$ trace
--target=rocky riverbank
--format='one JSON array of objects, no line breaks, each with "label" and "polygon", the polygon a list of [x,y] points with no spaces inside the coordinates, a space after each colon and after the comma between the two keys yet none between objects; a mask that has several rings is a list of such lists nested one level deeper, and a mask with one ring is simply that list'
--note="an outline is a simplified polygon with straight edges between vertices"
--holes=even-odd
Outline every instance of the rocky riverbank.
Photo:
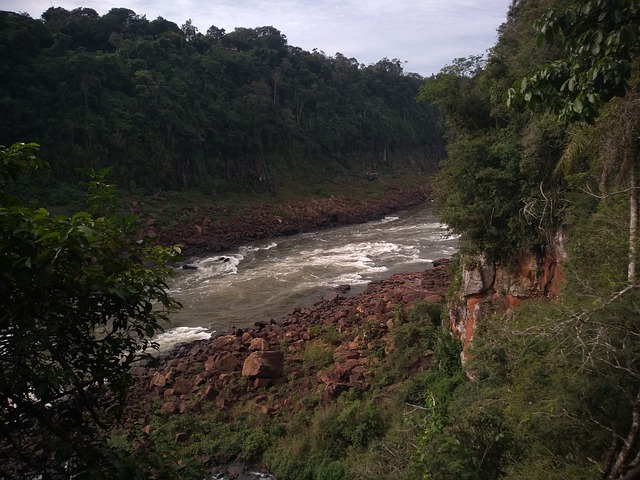
[{"label": "rocky riverbank", "polygon": [[[342,286],[319,299],[310,307],[295,309],[279,322],[268,319],[258,319],[252,328],[234,329],[214,336],[209,340],[177,345],[174,350],[160,358],[157,367],[139,366],[135,370],[138,380],[130,399],[126,429],[140,431],[141,435],[136,441],[139,448],[154,449],[154,428],[171,417],[201,415],[213,410],[226,413],[230,421],[249,412],[258,424],[274,419],[287,418],[316,404],[328,404],[342,393],[350,390],[367,391],[379,383],[396,349],[394,332],[398,327],[398,313],[419,300],[441,304],[450,281],[446,260],[434,262],[433,268],[420,272],[400,274],[370,284],[362,294],[350,295],[349,285]],[[406,364],[406,375],[414,375],[432,366],[434,352],[428,349],[411,355]],[[231,454],[220,452],[209,458],[201,458],[202,463],[218,465],[236,460]],[[171,439],[178,445],[195,441],[193,432],[186,428]],[[234,471],[238,473],[238,464],[233,464]]]},{"label": "rocky riverbank", "polygon": [[426,184],[406,187],[391,188],[376,198],[355,201],[348,198],[335,196],[311,198],[303,200],[272,200],[268,202],[250,202],[238,205],[232,204],[198,205],[192,207],[190,214],[191,220],[170,228],[165,227],[149,215],[143,216],[143,236],[155,238],[158,243],[165,245],[183,244],[185,256],[192,256],[204,253],[217,252],[230,249],[247,242],[264,238],[293,234],[344,225],[364,222],[380,218],[387,214],[424,203],[430,194],[430,187]]}]

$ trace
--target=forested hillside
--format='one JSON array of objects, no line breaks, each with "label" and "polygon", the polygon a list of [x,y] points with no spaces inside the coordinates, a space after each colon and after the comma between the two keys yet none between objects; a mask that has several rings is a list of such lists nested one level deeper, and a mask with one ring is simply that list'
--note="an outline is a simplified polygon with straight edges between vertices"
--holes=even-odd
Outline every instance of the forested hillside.
[{"label": "forested hillside", "polygon": [[50,7],[39,20],[9,12],[0,12],[0,109],[0,144],[28,141],[40,143],[43,159],[50,161],[55,179],[77,181],[77,168],[114,166],[114,179],[125,188],[141,187],[149,191],[198,187],[210,194],[241,187],[273,191],[281,184],[297,179],[312,180],[344,173],[359,176],[400,167],[419,171],[436,165],[443,152],[443,139],[435,108],[415,101],[422,79],[417,75],[404,73],[401,61],[385,59],[367,67],[337,52],[333,57],[316,50],[309,52],[288,44],[286,36],[274,27],[238,28],[229,33],[213,25],[203,34],[188,21],[180,27],[161,17],[151,21],[127,8],[114,8],[101,17],[93,9]]},{"label": "forested hillside", "polygon": [[[638,478],[640,471],[640,368],[637,260],[638,178],[640,143],[640,106],[639,97],[640,1],[519,0],[513,4],[486,63],[475,58],[458,60],[422,85],[421,97],[441,105],[446,115],[448,147],[435,184],[442,220],[461,236],[457,287],[449,305],[452,312],[462,306],[475,322],[472,345],[465,353],[466,381],[429,385],[427,397],[431,411],[422,439],[427,478],[514,479]],[[539,285],[529,292],[522,286],[542,278],[549,263],[557,265],[555,272],[563,286],[558,292]],[[520,261],[525,252],[536,252],[539,262],[530,267]]]}]

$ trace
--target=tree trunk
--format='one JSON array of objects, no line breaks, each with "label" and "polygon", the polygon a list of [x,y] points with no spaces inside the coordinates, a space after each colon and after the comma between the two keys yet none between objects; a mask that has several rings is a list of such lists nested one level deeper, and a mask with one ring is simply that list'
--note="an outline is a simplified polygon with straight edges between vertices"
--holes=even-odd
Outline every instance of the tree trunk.
[{"label": "tree trunk", "polygon": [[618,479],[624,472],[626,466],[628,466],[630,454],[635,450],[638,438],[638,434],[640,429],[640,390],[639,390],[632,407],[632,419],[628,434],[624,440],[624,444],[609,475],[609,479]]},{"label": "tree trunk", "polygon": [[630,206],[629,246],[628,280],[629,285],[634,284],[636,279],[637,238],[638,220],[638,212],[637,171],[636,162],[634,162],[631,167],[630,172],[630,192],[629,196]]}]

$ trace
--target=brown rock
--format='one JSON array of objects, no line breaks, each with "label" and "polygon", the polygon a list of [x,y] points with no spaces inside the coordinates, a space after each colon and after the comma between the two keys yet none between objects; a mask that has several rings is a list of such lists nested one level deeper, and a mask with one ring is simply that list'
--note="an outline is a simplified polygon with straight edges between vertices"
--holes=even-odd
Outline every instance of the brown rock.
[{"label": "brown rock", "polygon": [[443,299],[441,295],[428,295],[430,296],[426,296],[423,300],[426,302],[439,303]]},{"label": "brown rock", "polygon": [[176,379],[176,380],[173,386],[174,394],[177,395],[183,395],[188,393],[192,391],[193,386],[193,382],[189,379],[184,377],[180,377]]},{"label": "brown rock", "polygon": [[228,350],[234,348],[234,344],[239,343],[239,339],[233,335],[224,335],[226,336],[221,336],[215,339],[211,343],[211,347],[215,350]]},{"label": "brown rock", "polygon": [[160,412],[164,415],[169,416],[177,413],[178,411],[178,406],[176,402],[172,401],[164,403],[161,407]]},{"label": "brown rock", "polygon": [[187,371],[188,369],[188,363],[184,361],[181,361],[176,365],[175,370],[180,373],[183,373]]},{"label": "brown rock", "polygon": [[263,338],[253,338],[250,343],[248,347],[249,351],[266,351],[270,350],[270,346],[268,341]]},{"label": "brown rock", "polygon": [[222,383],[227,383],[231,382],[236,381],[241,377],[241,372],[237,371],[232,372],[220,374],[218,378]]},{"label": "brown rock", "polygon": [[328,373],[324,370],[321,370],[317,372],[316,377],[320,382],[325,384],[326,385],[327,385],[332,382],[332,380]]},{"label": "brown rock", "polygon": [[328,385],[327,385],[321,396],[324,401],[328,401],[332,400],[336,398],[343,392],[349,389],[350,386],[344,383],[333,383]]},{"label": "brown rock", "polygon": [[242,336],[242,343],[248,345],[254,337],[253,336],[250,332],[245,331]]},{"label": "brown rock", "polygon": [[274,385],[274,379],[272,378],[266,378],[256,377],[253,382],[253,385],[255,389],[257,389],[268,388]]},{"label": "brown rock", "polygon": [[163,393],[163,397],[169,397],[174,395],[174,393],[175,393],[173,388],[166,388]]},{"label": "brown rock", "polygon": [[250,354],[245,361],[242,370],[242,376],[250,376],[264,378],[275,378],[283,376],[284,362],[284,355],[278,351],[257,351]]},{"label": "brown rock", "polygon": [[150,386],[162,388],[166,385],[166,376],[159,372],[155,372],[155,373],[150,382]]},{"label": "brown rock", "polygon": [[210,385],[205,389],[204,393],[204,397],[209,400],[213,400],[214,399],[218,396],[219,392],[214,386]]},{"label": "brown rock", "polygon": [[215,371],[216,363],[216,358],[213,356],[209,356],[204,365],[204,370],[207,372],[211,372]]},{"label": "brown rock", "polygon": [[189,434],[186,432],[181,432],[175,435],[175,443],[181,443],[187,441],[189,438]]},{"label": "brown rock", "polygon": [[222,355],[215,360],[215,370],[216,370],[222,373],[229,373],[234,371],[238,368],[240,364],[240,360],[232,354],[228,353]]}]

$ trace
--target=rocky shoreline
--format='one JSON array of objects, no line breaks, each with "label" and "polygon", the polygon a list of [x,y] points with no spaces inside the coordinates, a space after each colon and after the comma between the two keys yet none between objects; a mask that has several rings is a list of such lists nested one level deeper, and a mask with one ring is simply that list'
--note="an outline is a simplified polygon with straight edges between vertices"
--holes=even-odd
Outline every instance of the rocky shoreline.
[{"label": "rocky shoreline", "polygon": [[[125,429],[135,429],[143,433],[138,442],[138,448],[153,449],[153,417],[167,418],[176,415],[195,415],[214,406],[221,411],[229,412],[250,410],[263,419],[276,418],[309,408],[304,399],[316,395],[320,403],[331,402],[342,393],[352,389],[367,391],[385,369],[385,360],[395,349],[393,338],[397,312],[419,301],[442,303],[449,284],[448,260],[438,260],[431,269],[420,272],[398,274],[369,284],[364,293],[349,295],[349,285],[342,286],[319,299],[311,307],[297,308],[280,321],[259,320],[250,328],[235,328],[213,335],[211,339],[176,345],[172,351],[162,356],[156,366],[137,366],[134,372],[138,379],[130,398]],[[251,469],[223,456],[201,460],[207,465],[217,465],[216,478],[239,478],[240,474]],[[433,352],[428,350],[410,358],[406,373],[413,375],[430,367],[433,361]],[[174,442],[190,442],[190,431],[176,433]],[[229,465],[230,471],[226,471],[219,465]]]},{"label": "rocky shoreline", "polygon": [[[308,398],[316,398],[319,404],[333,402],[341,393],[354,389],[367,392],[385,370],[385,360],[395,349],[393,334],[399,311],[410,308],[417,300],[442,304],[449,285],[448,259],[434,261],[433,267],[424,271],[399,274],[369,284],[362,293],[354,294],[348,285],[339,286],[308,306],[297,308],[280,320],[257,319],[252,327],[216,332],[210,339],[179,344],[147,365],[139,365],[134,370],[137,380],[129,399],[124,430],[142,432],[134,442],[139,449],[150,451],[154,449],[154,420],[180,415],[201,415],[214,408],[232,418],[240,412],[252,411],[261,422],[288,416],[309,408]],[[394,212],[424,203],[431,193],[428,185],[390,189],[377,200],[350,202],[332,197],[241,206],[241,215],[231,206],[211,206],[199,208],[197,219],[172,229],[157,229],[153,219],[147,220],[145,235],[165,245],[182,244],[185,257],[227,250],[249,241],[374,220]],[[264,471],[249,465],[231,456],[217,456],[199,459],[215,478],[264,478]],[[433,361],[433,351],[426,351],[411,357],[407,367],[407,375],[414,375],[430,367]],[[173,442],[184,445],[191,442],[191,431],[176,432]]]},{"label": "rocky shoreline", "polygon": [[195,207],[194,220],[168,229],[160,227],[154,218],[145,218],[143,236],[154,238],[158,244],[167,245],[182,244],[185,257],[228,250],[250,241],[266,238],[306,232],[378,219],[390,213],[416,206],[426,202],[431,191],[429,184],[390,189],[378,198],[368,200],[352,201],[345,197],[338,198],[334,196],[299,200],[285,200],[237,205],[212,205]]}]

